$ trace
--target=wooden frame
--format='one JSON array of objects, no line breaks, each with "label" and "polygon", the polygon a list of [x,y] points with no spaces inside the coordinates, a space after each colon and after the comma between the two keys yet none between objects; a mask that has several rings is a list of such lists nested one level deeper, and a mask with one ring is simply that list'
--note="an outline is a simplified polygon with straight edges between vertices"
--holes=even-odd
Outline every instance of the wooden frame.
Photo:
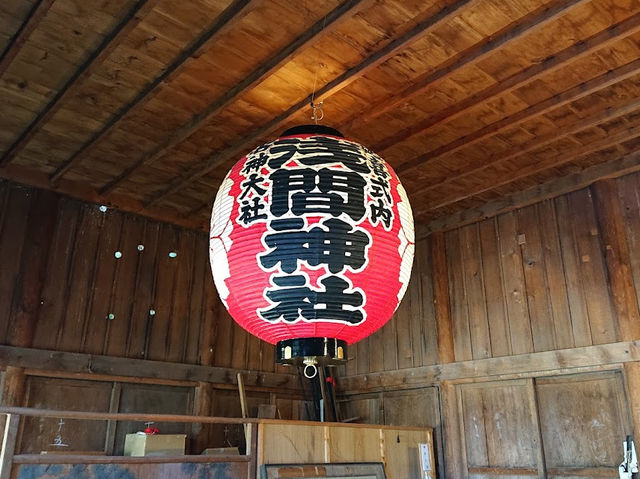
[{"label": "wooden frame", "polygon": [[323,478],[344,479],[348,478],[361,479],[386,479],[386,475],[383,463],[343,463],[339,464],[279,464],[263,465],[261,468],[261,479],[268,479],[288,478],[292,479],[313,478]]}]

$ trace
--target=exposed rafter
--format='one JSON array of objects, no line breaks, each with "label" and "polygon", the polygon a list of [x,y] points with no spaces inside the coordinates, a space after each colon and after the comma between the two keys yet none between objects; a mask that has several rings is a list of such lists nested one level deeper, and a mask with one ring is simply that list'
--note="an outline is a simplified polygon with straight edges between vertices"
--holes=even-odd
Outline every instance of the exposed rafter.
[{"label": "exposed rafter", "polygon": [[[456,15],[474,0],[461,0],[443,9],[436,15],[418,23],[405,34],[392,41],[357,65],[349,69],[317,91],[314,96],[318,100],[332,95],[344,88],[368,72],[394,56],[400,51],[427,34],[433,29]],[[263,137],[279,129],[293,117],[309,105],[310,97],[303,99],[263,126],[255,130],[238,143],[234,144],[220,152],[216,152],[196,163],[192,168],[171,184],[169,188],[155,195],[147,203],[148,207],[179,190],[240,153],[249,149]]]},{"label": "exposed rafter", "polygon": [[48,122],[62,106],[63,102],[73,91],[79,85],[95,71],[129,33],[155,5],[160,0],[138,0],[119,22],[104,38],[97,48],[83,63],[22,133],[3,155],[0,159],[0,166],[8,164],[17,156],[44,124]]},{"label": "exposed rafter", "polygon": [[218,114],[244,93],[250,90],[283,66],[304,49],[309,47],[321,38],[331,32],[349,17],[372,1],[348,0],[337,7],[325,17],[319,20],[310,28],[270,59],[251,73],[243,80],[209,105],[176,131],[115,178],[101,188],[101,192],[107,192],[112,190],[121,182],[142,166],[153,162],[159,158],[176,145],[194,133],[208,120]]},{"label": "exposed rafter", "polygon": [[479,208],[469,209],[431,221],[422,230],[418,239],[423,238],[436,231],[450,230],[459,227],[481,220],[496,216],[502,213],[526,206],[583,188],[603,178],[614,178],[623,176],[640,170],[640,151],[634,151],[620,158],[587,168],[580,172],[547,182],[533,187],[500,200],[489,202]]},{"label": "exposed rafter", "polygon": [[[614,0],[533,0],[525,5],[517,0],[449,0],[428,4],[395,0],[336,0],[301,11],[296,4],[258,0],[227,0],[217,8],[189,2],[160,7],[157,0],[124,0],[122,10],[71,8],[46,0],[29,0],[24,6],[0,10],[0,22],[8,25],[0,64],[5,70],[0,87],[0,141],[0,176],[180,224],[206,228],[211,193],[225,170],[245,153],[307,117],[313,78],[307,76],[308,64],[320,48],[329,67],[313,90],[315,102],[329,99],[340,129],[390,159],[403,181],[419,221],[431,221],[508,196],[534,185],[626,154],[640,145],[640,3]],[[105,64],[122,64],[122,75],[116,79],[102,75]],[[82,35],[83,24],[102,32],[99,37]],[[94,97],[108,112],[96,119]],[[131,48],[145,41],[142,57]],[[200,21],[202,7],[213,13]],[[244,111],[228,121],[229,111]],[[227,72],[224,79],[215,74],[221,69]],[[211,82],[216,91],[204,92]],[[197,30],[183,28],[197,22]]]},{"label": "exposed rafter", "polygon": [[[56,186],[52,186],[47,175],[16,164],[11,164],[0,168],[0,177],[9,179],[18,183],[22,183],[57,192],[71,197],[98,204],[105,205],[124,211],[139,215],[143,207],[141,203],[127,196],[114,193],[102,195],[95,189],[85,183],[63,179]],[[205,230],[207,226],[206,221],[188,218],[169,208],[150,208],[145,210],[145,216],[196,230]]]},{"label": "exposed rafter", "polygon": [[0,57],[0,76],[2,76],[8,67],[19,52],[24,44],[46,14],[54,2],[54,0],[37,0],[28,15],[26,19],[18,30],[11,39]]},{"label": "exposed rafter", "polygon": [[459,174],[450,176],[442,181],[437,182],[422,189],[414,198],[420,199],[426,195],[437,191],[444,186],[455,184],[464,178],[477,175],[483,171],[512,160],[520,156],[541,148],[554,142],[587,129],[640,110],[640,101],[636,101],[617,108],[611,108],[585,118],[573,124],[566,129],[553,131],[552,133],[536,137],[533,141],[521,146],[507,155],[494,158],[489,158],[480,165],[474,168],[466,169]]},{"label": "exposed rafter", "polygon": [[159,75],[130,101],[121,107],[117,113],[76,152],[51,175],[51,182],[56,183],[71,169],[77,165],[97,144],[113,131],[115,126],[128,114],[135,108],[141,106],[152,98],[158,91],[158,86],[174,77],[184,68],[188,59],[197,56],[207,50],[220,35],[229,30],[248,13],[248,7],[254,0],[236,0],[223,11],[207,29],[203,31],[195,41],[179,54],[177,58]]},{"label": "exposed rafter", "polygon": [[446,154],[462,149],[503,130],[515,126],[554,109],[592,94],[613,84],[617,83],[640,73],[640,59],[623,66],[580,84],[571,89],[555,95],[543,101],[486,126],[470,134],[455,140],[436,149],[414,158],[400,165],[396,169],[400,174],[418,166],[424,166],[433,162],[438,158]]},{"label": "exposed rafter", "polygon": [[[598,141],[593,142],[572,151],[570,156],[563,154],[550,158],[545,158],[539,161],[520,168],[516,171],[501,172],[492,178],[491,186],[483,186],[475,188],[465,188],[464,193],[454,195],[440,198],[436,204],[430,205],[429,210],[436,210],[457,202],[476,196],[499,187],[536,174],[544,171],[578,159],[585,156],[613,147],[624,142],[636,139],[640,134],[640,124],[625,129],[621,132],[616,134],[610,134]],[[424,213],[424,209],[418,209],[415,215],[419,216]]]},{"label": "exposed rafter", "polygon": [[[464,115],[474,108],[496,97],[510,93],[517,89],[584,57],[609,46],[623,38],[634,34],[640,31],[640,13],[629,18],[565,49],[550,56],[543,61],[533,65],[477,93],[465,100],[455,104],[407,128],[400,131],[372,146],[375,151],[382,151],[397,143],[416,135],[423,134],[431,128]],[[397,108],[411,99],[423,93],[437,81],[446,77],[446,73],[439,70],[419,78],[401,92],[380,104],[372,106],[368,111],[360,113],[346,125],[341,128],[345,131],[372,120]],[[532,30],[521,30],[517,37],[507,31],[503,35],[505,41],[501,44],[493,46],[491,51]]]}]

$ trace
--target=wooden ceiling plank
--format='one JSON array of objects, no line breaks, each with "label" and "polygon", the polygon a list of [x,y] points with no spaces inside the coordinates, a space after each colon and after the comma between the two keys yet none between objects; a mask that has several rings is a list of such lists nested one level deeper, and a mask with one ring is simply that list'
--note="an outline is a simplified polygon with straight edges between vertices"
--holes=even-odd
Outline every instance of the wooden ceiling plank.
[{"label": "wooden ceiling plank", "polygon": [[445,197],[441,198],[438,204],[422,209],[417,209],[417,216],[427,211],[438,209],[478,195],[513,182],[536,174],[569,162],[578,160],[580,158],[617,145],[626,141],[634,139],[640,135],[640,124],[629,128],[617,134],[607,136],[601,140],[592,142],[573,151],[571,156],[563,155],[549,159],[544,159],[536,163],[528,165],[520,169],[515,173],[511,172],[499,179],[492,180],[491,184],[473,189],[467,189],[464,194],[460,194],[453,197]]},{"label": "wooden ceiling plank", "polygon": [[204,110],[193,116],[191,120],[180,128],[115,178],[103,186],[100,191],[104,193],[109,192],[138,169],[144,165],[150,164],[168,152],[173,147],[193,134],[207,121],[222,111],[240,96],[255,87],[275,72],[281,68],[304,49],[311,46],[359,11],[371,5],[372,1],[354,0],[349,0],[342,3],[322,19],[318,21],[301,35],[270,59],[251,73],[243,80],[207,106]]},{"label": "wooden ceiling plank", "polygon": [[218,37],[224,33],[230,31],[248,12],[248,6],[257,0],[236,0],[230,4],[196,40],[181,52],[169,66],[130,101],[121,107],[118,112],[77,151],[66,161],[56,169],[50,178],[52,183],[56,183],[70,170],[82,161],[95,146],[112,132],[115,128],[134,108],[142,106],[154,97],[159,91],[158,87],[176,77],[186,66],[192,58],[196,58],[209,49]]},{"label": "wooden ceiling plank", "polygon": [[640,73],[640,59],[638,59],[578,85],[564,92],[555,95],[543,101],[488,125],[475,132],[455,140],[436,149],[409,160],[395,168],[396,172],[403,173],[411,169],[429,164],[445,154],[454,152],[495,134],[507,128],[513,127],[556,108],[590,95],[600,90],[631,77]]},{"label": "wooden ceiling plank", "polygon": [[501,163],[504,163],[513,159],[579,132],[611,120],[634,112],[640,110],[640,100],[623,105],[625,106],[617,108],[609,108],[599,113],[583,119],[571,125],[567,128],[555,130],[550,134],[540,136],[528,144],[514,148],[513,152],[505,156],[494,158],[489,157],[487,160],[477,167],[465,170],[459,174],[433,184],[419,191],[415,197],[419,198],[446,185],[455,183],[464,178],[478,174],[482,171]]},{"label": "wooden ceiling plank", "polygon": [[153,8],[160,0],[137,0],[136,2],[120,21],[104,38],[96,50],[92,53],[66,82],[63,86],[9,148],[0,159],[0,166],[10,163],[22,150],[39,130],[46,123],[53,117],[73,91],[77,87],[96,70],[121,42]]},{"label": "wooden ceiling plank", "polygon": [[11,39],[0,57],[0,76],[2,76],[8,67],[17,55],[33,31],[35,30],[50,8],[55,0],[37,0],[25,21]]},{"label": "wooden ceiling plank", "polygon": [[584,169],[582,172],[570,175],[535,186],[504,199],[487,203],[479,208],[463,211],[431,221],[421,229],[420,239],[434,232],[449,230],[489,218],[548,199],[572,192],[586,187],[599,180],[606,178],[614,178],[640,171],[640,151],[634,151],[620,158]]},{"label": "wooden ceiling plank", "polygon": [[[442,9],[435,15],[417,24],[405,34],[395,39],[360,63],[349,69],[317,91],[313,96],[316,102],[336,93],[373,69],[393,57],[399,52],[457,14],[474,0],[460,0]],[[266,124],[245,137],[239,142],[212,154],[200,161],[163,191],[153,196],[147,203],[149,207],[181,189],[241,152],[248,150],[263,137],[271,134],[289,121],[298,113],[309,106],[312,96],[309,95]]]},{"label": "wooden ceiling plank", "polygon": [[[510,93],[524,85],[580,59],[640,31],[640,13],[639,13],[592,36],[548,57],[541,62],[535,64],[473,95],[467,99],[414,124],[371,147],[375,151],[381,152],[393,145],[416,135],[423,134],[431,128],[445,122],[461,117],[477,106],[493,98]],[[397,108],[411,99],[423,93],[436,81],[445,77],[438,71],[418,79],[398,94],[380,104],[374,105],[365,112],[359,114],[342,128],[346,131],[350,128],[363,124]],[[497,46],[502,46],[509,41],[519,37],[511,37],[505,31],[506,41]],[[495,46],[488,53],[495,51]],[[538,24],[533,28],[542,26]]]},{"label": "wooden ceiling plank", "polygon": [[85,183],[63,179],[55,186],[50,183],[48,175],[16,164],[11,164],[0,168],[0,178],[4,178],[21,183],[52,191],[87,202],[90,202],[115,208],[127,212],[144,216],[199,231],[208,231],[208,225],[206,221],[188,218],[177,212],[166,208],[148,208],[142,213],[144,204],[125,195],[119,194],[113,194],[102,195],[95,189]]}]

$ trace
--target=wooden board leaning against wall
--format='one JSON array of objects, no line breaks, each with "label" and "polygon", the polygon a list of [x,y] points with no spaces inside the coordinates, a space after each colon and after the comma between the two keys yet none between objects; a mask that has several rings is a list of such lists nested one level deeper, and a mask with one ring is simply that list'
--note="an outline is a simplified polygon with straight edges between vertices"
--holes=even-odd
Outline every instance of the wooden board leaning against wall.
[{"label": "wooden board leaning against wall", "polygon": [[[622,458],[621,449],[625,434],[640,430],[640,411],[637,392],[640,361],[638,299],[640,291],[640,206],[640,175],[634,173],[614,180],[603,180],[592,186],[420,239],[407,301],[386,327],[369,339],[369,345],[355,347],[354,359],[338,382],[343,407],[359,420],[373,423],[424,424],[436,428],[436,456],[445,462],[447,477],[497,477],[501,475],[550,477],[612,475]],[[410,397],[400,419],[391,400],[396,394]],[[438,344],[426,352],[437,357],[425,364],[425,343]],[[414,332],[409,343],[403,335],[405,330]],[[451,337],[443,337],[441,332],[451,330]],[[607,443],[593,450],[590,445]],[[433,277],[431,271],[445,271]]]}]

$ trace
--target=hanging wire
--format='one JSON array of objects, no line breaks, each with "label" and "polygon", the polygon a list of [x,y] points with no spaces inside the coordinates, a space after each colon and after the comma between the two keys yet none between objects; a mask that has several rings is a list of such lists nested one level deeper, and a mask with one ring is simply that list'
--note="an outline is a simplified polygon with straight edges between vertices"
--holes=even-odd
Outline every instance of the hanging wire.
[{"label": "hanging wire", "polygon": [[[313,119],[315,124],[316,124],[324,118],[324,113],[322,108],[323,102],[315,103],[315,96],[317,84],[318,72],[321,67],[325,66],[318,60],[315,68],[314,77],[313,88],[310,100],[310,106],[312,110],[312,114],[311,119]],[[320,33],[325,29],[326,23],[327,15],[325,15],[323,20],[323,24]]]}]

